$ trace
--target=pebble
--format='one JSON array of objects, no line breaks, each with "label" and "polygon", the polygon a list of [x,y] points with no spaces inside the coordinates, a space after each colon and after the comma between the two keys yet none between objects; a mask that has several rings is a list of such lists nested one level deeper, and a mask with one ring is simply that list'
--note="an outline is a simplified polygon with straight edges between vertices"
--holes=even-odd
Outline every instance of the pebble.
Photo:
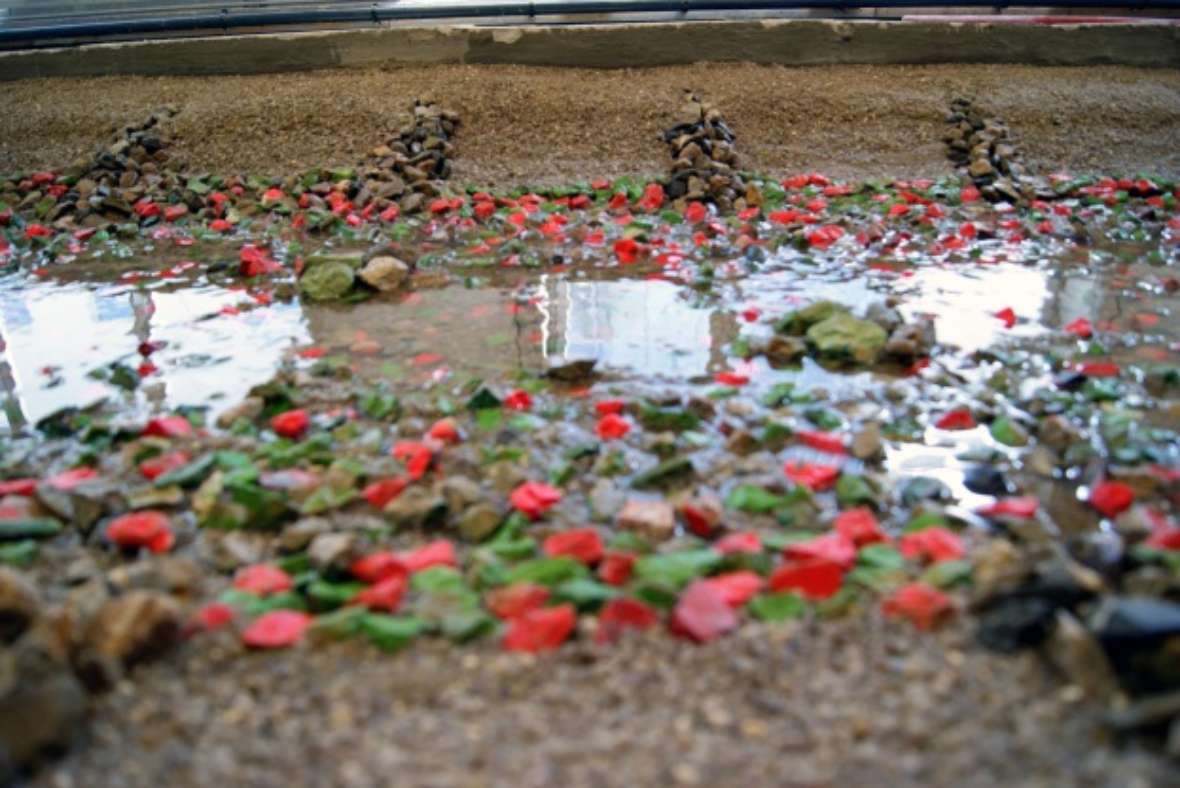
[{"label": "pebble", "polygon": [[868,460],[876,458],[883,454],[883,443],[879,424],[875,422],[869,422],[854,434],[850,448],[851,454],[856,458],[862,460]]},{"label": "pebble", "polygon": [[217,426],[226,429],[239,420],[252,421],[260,415],[265,404],[261,397],[252,396],[246,398],[240,403],[222,412],[217,418]]},{"label": "pebble", "polygon": [[351,533],[321,533],[312,539],[307,549],[308,559],[312,566],[319,571],[336,570],[344,570],[357,558],[361,556],[362,550],[356,535]]},{"label": "pebble", "polygon": [[86,626],[82,649],[78,657],[79,671],[90,686],[108,687],[121,676],[121,671],[138,661],[155,656],[165,651],[176,642],[180,629],[180,605],[170,596],[156,591],[134,590],[105,602]]},{"label": "pebble", "polygon": [[29,579],[16,570],[0,566],[0,643],[12,643],[28,629],[39,614],[41,604],[39,595],[36,588]]},{"label": "pebble", "polygon": [[448,508],[453,512],[460,512],[472,505],[480,502],[484,499],[484,494],[479,483],[465,476],[455,475],[446,478],[441,485],[441,492],[447,503]]},{"label": "pebble", "polygon": [[655,501],[630,499],[624,504],[617,518],[617,526],[622,529],[634,531],[654,541],[663,541],[674,535],[675,525],[674,511],[670,503],[661,500]]},{"label": "pebble", "polygon": [[86,717],[86,697],[82,687],[67,665],[41,650],[35,643],[23,641],[15,647],[0,652],[0,780],[7,784],[16,777],[15,769],[31,765],[43,754],[66,748],[80,733]]},{"label": "pebble", "polygon": [[597,359],[574,359],[554,362],[546,369],[545,376],[568,383],[578,383],[587,381],[593,377]]},{"label": "pebble", "polygon": [[357,275],[364,283],[381,292],[389,292],[398,290],[405,285],[410,275],[410,266],[399,259],[391,256],[379,256],[371,259],[363,266]]},{"label": "pebble", "polygon": [[456,528],[463,537],[469,541],[476,542],[481,541],[492,534],[499,526],[504,519],[497,508],[487,503],[480,503],[466,509],[456,522]]},{"label": "pebble", "polygon": [[1073,615],[1066,611],[1059,609],[1053,634],[1044,646],[1048,656],[1071,682],[1081,688],[1088,697],[1103,702],[1109,702],[1119,691],[1117,679],[1100,645]]},{"label": "pebble", "polygon": [[422,526],[444,514],[446,510],[446,501],[442,496],[430,490],[415,486],[410,486],[384,508],[383,513],[388,520],[399,527],[414,526]]},{"label": "pebble", "polygon": [[790,365],[806,355],[806,344],[797,337],[784,336],[776,334],[768,339],[762,352],[773,365]]},{"label": "pebble", "polygon": [[303,518],[283,530],[278,539],[278,548],[285,552],[298,552],[304,550],[315,538],[330,531],[333,527],[331,522],[323,518]]}]

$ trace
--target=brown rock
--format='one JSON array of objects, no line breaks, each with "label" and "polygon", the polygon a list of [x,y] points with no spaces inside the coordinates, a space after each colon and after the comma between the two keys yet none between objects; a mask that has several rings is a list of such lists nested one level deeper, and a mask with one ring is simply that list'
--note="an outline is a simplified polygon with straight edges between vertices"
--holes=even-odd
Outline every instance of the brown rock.
[{"label": "brown rock", "polygon": [[406,195],[402,198],[399,204],[401,211],[406,214],[418,213],[422,208],[425,199],[421,193],[414,192]]},{"label": "brown rock", "polygon": [[481,502],[484,496],[479,484],[466,476],[454,475],[447,478],[442,482],[440,490],[447,503],[448,508],[453,512],[460,512],[472,505]]},{"label": "brown rock", "polygon": [[29,580],[20,573],[10,568],[0,568],[0,643],[12,643],[28,629],[39,614],[40,606],[40,599],[36,589]]},{"label": "brown rock", "polygon": [[981,178],[994,175],[995,171],[990,162],[985,158],[980,158],[972,161],[968,168],[968,173],[974,178]]},{"label": "brown rock", "polygon": [[1016,586],[1030,574],[1032,567],[1027,558],[1007,539],[993,539],[981,546],[972,556],[973,568],[973,581],[977,598],[985,600],[999,592]]},{"label": "brown rock", "polygon": [[410,267],[404,262],[392,256],[380,256],[372,258],[357,274],[361,280],[378,291],[387,292],[398,290],[405,284],[410,275]]},{"label": "brown rock", "polygon": [[325,533],[317,536],[312,540],[307,550],[308,558],[312,567],[320,571],[332,569],[346,569],[355,559],[360,557],[361,552],[356,535],[349,533]]},{"label": "brown rock", "polygon": [[674,535],[675,523],[673,508],[668,502],[660,500],[654,501],[632,499],[627,501],[618,515],[617,524],[619,528],[634,531],[654,541],[663,541]]},{"label": "brown rock", "polygon": [[853,436],[850,450],[853,456],[861,460],[869,460],[880,456],[883,451],[883,443],[879,424],[875,422],[869,422]]},{"label": "brown rock", "polygon": [[806,354],[806,345],[802,340],[796,337],[790,337],[777,334],[768,339],[764,351],[765,355],[771,364],[784,365],[793,363]]},{"label": "brown rock", "polygon": [[119,566],[109,572],[107,578],[114,588],[120,590],[141,589],[185,593],[196,588],[201,580],[201,568],[193,561],[179,556],[159,556]]},{"label": "brown rock", "polygon": [[1105,702],[1113,698],[1118,692],[1118,682],[1102,648],[1095,639],[1075,617],[1062,609],[1058,614],[1052,637],[1045,644],[1047,655],[1072,683],[1078,686],[1092,699]]},{"label": "brown rock", "polygon": [[95,687],[107,686],[121,675],[122,670],[164,652],[176,642],[180,630],[181,610],[177,602],[169,595],[152,591],[136,590],[107,601],[88,624],[78,662],[78,670],[84,681]]},{"label": "brown rock", "polygon": [[39,643],[26,636],[15,646],[0,653],[0,781],[6,782],[14,776],[7,773],[8,769],[32,765],[42,753],[63,749],[76,737],[84,721],[86,708],[85,693],[67,664],[41,648]]},{"label": "brown rock", "polygon": [[419,527],[429,524],[446,513],[446,501],[438,494],[418,486],[412,486],[407,489],[385,507],[383,511],[386,518],[398,526],[415,526]]},{"label": "brown rock", "polygon": [[303,550],[317,537],[328,532],[332,529],[332,522],[322,518],[303,518],[284,530],[278,539],[279,548],[286,552],[297,552]]},{"label": "brown rock", "polygon": [[1081,440],[1081,431],[1071,423],[1068,418],[1060,415],[1051,415],[1042,420],[1038,427],[1038,437],[1043,444],[1057,451],[1061,451]]},{"label": "brown rock", "polygon": [[560,381],[573,383],[586,381],[593,377],[597,359],[575,359],[553,362],[545,372],[546,376]]},{"label": "brown rock", "polygon": [[257,417],[262,411],[264,403],[262,398],[253,396],[245,398],[241,403],[222,412],[217,418],[217,427],[228,428],[240,419],[251,420]]},{"label": "brown rock", "polygon": [[480,541],[489,536],[498,528],[503,519],[499,511],[490,504],[484,503],[469,507],[457,520],[456,526],[460,534],[469,541]]},{"label": "brown rock", "polygon": [[890,335],[885,347],[885,351],[888,355],[905,360],[911,360],[928,354],[935,342],[935,334],[933,321],[928,320],[921,320],[916,322],[904,324],[896,328]]},{"label": "brown rock", "polygon": [[729,437],[726,442],[726,449],[733,454],[740,456],[746,456],[758,450],[760,446],[758,439],[747,430],[735,430]]}]

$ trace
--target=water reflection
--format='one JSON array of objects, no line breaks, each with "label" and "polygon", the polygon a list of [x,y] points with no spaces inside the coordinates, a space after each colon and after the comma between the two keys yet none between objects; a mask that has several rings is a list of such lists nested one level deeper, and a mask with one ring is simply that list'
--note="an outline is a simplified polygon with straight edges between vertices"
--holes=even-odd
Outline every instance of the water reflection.
[{"label": "water reflection", "polygon": [[[121,397],[129,408],[149,410],[180,405],[202,405],[221,400],[232,403],[246,394],[249,388],[272,374],[284,351],[293,342],[307,341],[298,304],[275,304],[261,310],[230,314],[218,314],[242,302],[243,294],[211,286],[195,285],[176,291],[152,291],[105,285],[23,282],[12,278],[0,285],[0,324],[5,368],[0,369],[0,384],[4,391],[4,426],[12,428],[37,420],[65,406],[84,405],[105,397]],[[137,349],[145,342],[159,347],[149,358],[157,371],[144,377],[137,393],[128,393],[90,376],[93,371],[119,362],[134,372],[143,359]]]},{"label": "water reflection", "polygon": [[[927,266],[906,272],[767,270],[719,286],[713,298],[660,278],[620,279],[593,272],[533,274],[517,271],[488,284],[427,289],[357,304],[333,305],[288,303],[254,304],[245,293],[199,283],[176,289],[137,289],[119,285],[47,282],[10,277],[0,282],[0,401],[5,425],[15,427],[68,405],[82,405],[103,397],[121,397],[129,408],[151,411],[179,405],[233,404],[256,384],[269,378],[291,347],[315,344],[354,363],[362,373],[420,383],[452,376],[489,377],[519,371],[534,373],[563,360],[591,358],[634,381],[681,381],[741,366],[757,386],[789,378],[805,389],[819,385],[842,397],[874,383],[871,373],[827,370],[808,360],[800,370],[771,372],[762,359],[741,363],[729,349],[739,335],[770,331],[765,320],[820,299],[832,299],[863,313],[870,304],[896,294],[904,316],[933,315],[939,340],[968,352],[1013,338],[1035,336],[1078,316],[1098,317],[1111,300],[1110,280],[1099,275],[1067,275],[1054,268],[1002,264]],[[160,348],[149,357],[156,368],[131,395],[87,375],[95,369],[120,362],[133,370],[143,360],[137,349],[147,343]],[[1009,330],[994,313],[1010,306],[1022,321]],[[736,316],[753,308],[757,315],[739,320]]]},{"label": "water reflection", "polygon": [[[1051,289],[1049,274],[1041,268],[1002,263],[983,266],[974,265],[932,266],[909,270],[904,275],[816,274],[792,270],[755,274],[739,284],[741,298],[767,315],[778,315],[819,300],[831,300],[847,306],[861,314],[872,304],[895,294],[903,299],[899,309],[907,319],[926,314],[933,317],[939,342],[970,353],[1008,338],[1035,336],[1044,332],[1043,313],[1056,295]],[[1011,307],[1021,322],[1009,329],[995,315],[996,311]],[[1091,288],[1101,289],[1101,281],[1091,281]]]},{"label": "water reflection", "polygon": [[713,326],[715,322],[725,323],[724,314],[701,308],[693,308],[684,301],[684,291],[676,285],[658,280],[578,282],[559,280],[544,284],[548,317],[544,330],[555,332],[556,343],[545,342],[546,349],[552,346],[558,359],[595,358],[602,366],[642,372],[652,376],[681,378],[704,374],[712,361],[716,366],[724,363],[720,336],[726,325]]},{"label": "water reflection", "polygon": [[310,331],[316,342],[330,349],[351,348],[359,337],[375,345],[375,352],[358,363],[379,368],[391,363],[430,368],[445,367],[456,372],[476,374],[521,370],[536,373],[549,364],[578,359],[595,358],[601,367],[656,378],[682,379],[725,367],[725,346],[739,333],[735,319],[724,309],[693,306],[687,299],[684,288],[660,280],[575,280],[560,276],[543,276],[534,284],[522,287],[451,288],[416,292],[397,301],[379,300],[348,308],[310,305],[306,309]]}]

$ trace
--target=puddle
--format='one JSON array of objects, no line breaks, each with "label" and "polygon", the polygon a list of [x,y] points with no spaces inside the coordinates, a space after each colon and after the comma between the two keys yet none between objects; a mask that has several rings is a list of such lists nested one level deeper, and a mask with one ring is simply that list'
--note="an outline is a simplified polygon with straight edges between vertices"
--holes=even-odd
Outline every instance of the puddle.
[{"label": "puddle", "polygon": [[373,345],[359,365],[403,374],[417,366],[431,371],[422,375],[486,375],[498,372],[541,372],[548,364],[577,359],[596,358],[600,367],[643,378],[679,380],[725,367],[725,347],[737,334],[737,322],[727,311],[692,304],[686,289],[666,281],[638,279],[584,280],[574,276],[545,274],[519,287],[453,287],[420,291],[396,300],[376,300],[348,308],[312,305],[305,308],[310,335],[315,342],[331,350],[348,349],[360,339]]},{"label": "puddle", "polygon": [[[4,424],[11,429],[34,422],[63,407],[84,405],[107,396],[123,400],[130,411],[154,411],[184,405],[198,406],[236,403],[255,385],[272,375],[287,347],[308,341],[307,330],[298,303],[278,303],[233,315],[221,314],[221,310],[238,308],[247,299],[243,293],[201,283],[179,289],[147,290],[124,286],[75,283],[62,284],[10,277],[0,282],[0,333],[3,339]],[[127,392],[91,376],[98,370],[120,363],[134,372],[143,360],[138,348],[145,343],[159,344],[148,358],[158,371],[146,378],[138,393]]]},{"label": "puddle", "polygon": [[[1047,331],[1043,320],[1054,298],[1050,272],[1044,268],[1005,263],[989,265],[930,266],[907,270],[904,275],[856,270],[847,274],[800,275],[798,271],[778,271],[754,275],[737,287],[742,299],[766,314],[777,315],[819,300],[830,300],[850,306],[861,315],[872,304],[894,295],[904,299],[899,311],[909,320],[922,314],[933,318],[939,343],[970,353],[1001,341],[1038,337]],[[1012,308],[1020,322],[1008,329],[994,314],[1002,308]],[[1076,282],[1082,293],[1099,292],[1101,285],[1092,280]]]},{"label": "puddle", "polygon": [[[347,356],[361,373],[420,385],[450,379],[538,373],[550,364],[593,357],[601,368],[635,383],[682,382],[740,366],[756,387],[789,380],[802,388],[822,387],[836,397],[852,397],[881,379],[879,374],[829,370],[808,359],[794,370],[771,370],[764,359],[734,362],[730,349],[736,338],[768,333],[766,320],[817,300],[831,299],[861,312],[892,295],[904,317],[932,316],[940,343],[967,352],[1038,337],[1078,315],[1127,310],[1113,298],[1106,276],[1067,272],[1049,262],[1036,265],[1006,263],[933,265],[897,272],[811,269],[789,258],[748,275],[726,280],[707,296],[682,284],[632,270],[568,269],[560,273],[496,272],[492,276],[344,306],[251,298],[243,289],[165,279],[144,287],[88,281],[57,282],[12,276],[0,283],[0,328],[4,342],[4,420],[10,428],[33,422],[62,407],[88,403],[106,396],[121,398],[132,411],[156,412],[181,405],[228,407],[272,375],[292,349],[315,345],[330,354]],[[137,350],[146,343],[159,344],[149,360],[156,368],[136,393],[123,392],[94,376],[97,370],[119,363],[133,370],[144,360]],[[1008,306],[1019,321],[1009,329],[994,314]],[[760,316],[754,323],[740,316],[751,308]]]}]

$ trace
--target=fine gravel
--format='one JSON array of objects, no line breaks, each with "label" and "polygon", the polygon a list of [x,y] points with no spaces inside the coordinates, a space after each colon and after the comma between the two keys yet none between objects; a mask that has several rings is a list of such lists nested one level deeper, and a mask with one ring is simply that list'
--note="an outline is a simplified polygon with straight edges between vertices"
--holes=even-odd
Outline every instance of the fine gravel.
[{"label": "fine gravel", "polygon": [[703,64],[643,70],[594,70],[488,66],[437,66],[218,77],[43,79],[5,84],[0,99],[0,172],[58,167],[102,144],[119,125],[142,118],[163,102],[178,105],[178,149],[197,170],[275,175],[315,166],[352,164],[402,123],[414,97],[430,97],[462,113],[454,178],[464,184],[499,186],[661,172],[668,166],[658,132],[672,123],[683,89],[694,89],[722,111],[736,133],[746,167],[768,173],[819,170],[840,178],[935,176],[950,173],[940,138],[949,101],[958,96],[972,97],[986,114],[1006,120],[1031,165],[1082,172],[1180,174],[1180,72],[1119,67],[1067,68],[991,65],[778,67],[747,64]]},{"label": "fine gravel", "polygon": [[693,646],[659,631],[629,636],[613,647],[592,646],[589,638],[539,658],[500,652],[494,643],[462,648],[420,642],[401,654],[387,655],[355,643],[306,646],[282,653],[244,654],[230,632],[208,635],[164,661],[146,667],[98,701],[88,740],[36,775],[34,786],[82,786],[101,773],[105,786],[212,785],[587,786],[706,785],[710,786],[925,785],[1147,786],[1173,784],[1162,762],[1131,747],[1119,749],[1103,736],[1095,709],[1033,654],[1002,658],[979,651],[963,621],[935,634],[922,633],[868,611],[844,619],[791,626],[746,625],[739,633],[706,646]]}]

